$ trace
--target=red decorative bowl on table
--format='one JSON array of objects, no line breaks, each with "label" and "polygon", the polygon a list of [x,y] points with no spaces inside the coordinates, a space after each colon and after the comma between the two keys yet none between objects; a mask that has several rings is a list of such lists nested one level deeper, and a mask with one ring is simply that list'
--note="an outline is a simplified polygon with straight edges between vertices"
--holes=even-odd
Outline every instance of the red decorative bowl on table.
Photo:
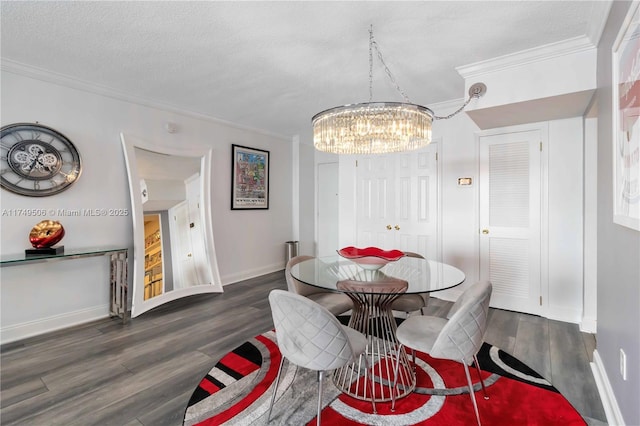
[{"label": "red decorative bowl on table", "polygon": [[376,270],[386,265],[387,263],[396,261],[405,256],[405,253],[399,250],[383,250],[376,247],[358,248],[351,246],[336,250],[340,256],[350,260],[365,269],[372,270]]}]

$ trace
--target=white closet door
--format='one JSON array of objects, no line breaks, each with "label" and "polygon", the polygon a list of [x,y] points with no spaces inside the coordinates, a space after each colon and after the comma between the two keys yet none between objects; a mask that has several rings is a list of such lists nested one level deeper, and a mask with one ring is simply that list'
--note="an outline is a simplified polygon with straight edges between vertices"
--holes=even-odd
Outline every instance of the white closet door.
[{"label": "white closet door", "polygon": [[402,250],[416,252],[430,259],[439,259],[439,254],[437,250],[437,208],[438,196],[437,147],[434,143],[427,148],[419,151],[396,154],[395,165],[395,219],[392,223],[396,246]]},{"label": "white closet door", "polygon": [[395,158],[391,155],[375,155],[377,156],[360,157],[356,160],[358,164],[356,168],[357,183],[356,192],[357,202],[356,206],[357,216],[357,241],[354,245],[361,247],[375,246],[384,249],[395,249],[395,236],[393,232],[394,210],[394,195],[393,191],[395,180],[395,171],[394,164]]},{"label": "white closet door", "polygon": [[404,153],[359,157],[356,175],[357,247],[376,246],[385,249],[394,249],[417,252],[435,260],[440,256],[437,250],[437,202],[438,198],[437,145],[432,144],[423,150]]},{"label": "white closet door", "polygon": [[492,306],[500,308],[536,314],[540,313],[541,282],[540,277],[541,206],[540,191],[541,186],[540,173],[540,131],[530,131],[480,137],[480,220],[480,279],[491,281],[493,285]]},{"label": "white closet door", "polygon": [[338,241],[339,227],[338,211],[339,207],[338,199],[339,185],[339,163],[320,163],[317,168],[318,198],[317,212],[318,216],[317,255],[319,257],[335,255],[339,245]]}]

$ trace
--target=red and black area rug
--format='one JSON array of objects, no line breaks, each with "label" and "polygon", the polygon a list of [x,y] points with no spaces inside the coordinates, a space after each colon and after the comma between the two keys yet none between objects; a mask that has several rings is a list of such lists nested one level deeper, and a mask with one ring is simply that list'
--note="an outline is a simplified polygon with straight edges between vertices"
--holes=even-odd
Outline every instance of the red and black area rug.
[{"label": "red and black area rug", "polygon": [[[327,373],[323,396],[322,424],[331,425],[475,425],[476,421],[462,365],[452,361],[435,359],[419,352],[416,361],[417,387],[412,394],[397,401],[396,411],[390,412],[390,403],[377,403],[377,414],[373,414],[371,404],[342,394],[331,384],[331,375]],[[224,356],[202,380],[189,401],[184,418],[184,425],[266,425],[269,406],[281,357],[277,346],[274,332],[269,332],[252,339]],[[563,425],[586,425],[581,416],[561,394],[542,377],[515,358],[493,346],[485,343],[478,356],[484,382],[490,399],[484,400],[476,369],[471,369],[482,425]],[[316,373],[302,368],[296,370],[295,366],[285,361],[270,425],[316,425],[317,389]]]}]

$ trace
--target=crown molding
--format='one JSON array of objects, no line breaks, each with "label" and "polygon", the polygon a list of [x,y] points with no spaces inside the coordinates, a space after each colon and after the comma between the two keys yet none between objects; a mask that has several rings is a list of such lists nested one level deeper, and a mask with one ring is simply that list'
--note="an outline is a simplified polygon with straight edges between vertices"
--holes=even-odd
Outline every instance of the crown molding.
[{"label": "crown molding", "polygon": [[1,58],[0,69],[3,71],[70,88],[103,96],[139,105],[185,116],[191,118],[210,122],[231,127],[236,129],[250,131],[256,133],[289,141],[291,140],[291,136],[276,133],[254,128],[214,117],[198,112],[187,110],[179,106],[152,99],[134,96],[110,87],[97,84],[56,72],[22,63],[6,58]]},{"label": "crown molding", "polygon": [[491,59],[457,67],[455,69],[464,79],[473,78],[483,75],[552,58],[586,51],[597,48],[587,36],[581,36],[562,41],[548,44]]}]

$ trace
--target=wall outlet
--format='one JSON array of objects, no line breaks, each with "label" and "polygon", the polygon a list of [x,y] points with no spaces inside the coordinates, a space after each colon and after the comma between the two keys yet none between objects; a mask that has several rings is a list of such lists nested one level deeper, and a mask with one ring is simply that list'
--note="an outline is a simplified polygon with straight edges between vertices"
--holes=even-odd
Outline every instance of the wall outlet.
[{"label": "wall outlet", "polygon": [[625,382],[627,379],[627,362],[626,355],[623,349],[620,349],[620,373],[622,377]]}]

